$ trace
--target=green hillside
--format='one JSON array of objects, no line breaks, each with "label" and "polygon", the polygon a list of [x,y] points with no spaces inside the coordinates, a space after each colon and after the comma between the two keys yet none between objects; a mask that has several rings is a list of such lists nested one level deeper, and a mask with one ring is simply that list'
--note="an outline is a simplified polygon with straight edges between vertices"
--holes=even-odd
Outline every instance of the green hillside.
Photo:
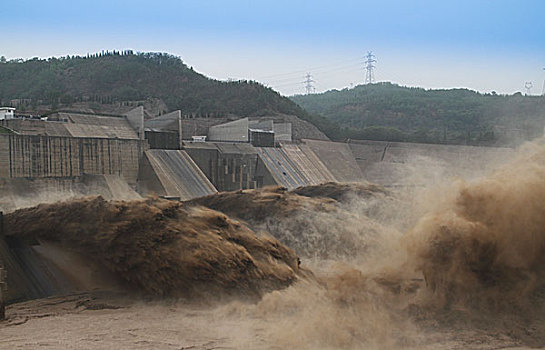
[{"label": "green hillside", "polygon": [[[95,110],[101,110],[101,106],[128,103],[127,101],[144,101],[148,99],[159,99],[166,104],[167,110],[181,109],[183,114],[196,116],[219,117],[231,114],[242,116],[250,116],[276,112],[284,114],[294,115],[307,120],[314,119],[289,99],[281,96],[273,90],[251,81],[224,82],[210,79],[196,72],[179,58],[168,54],[160,53],[134,53],[130,51],[119,52],[113,51],[84,57],[70,56],[60,58],[0,61],[0,105],[16,105],[19,111],[45,112],[62,108],[67,109],[74,105],[90,105]],[[109,110],[104,106],[103,111]]]},{"label": "green hillside", "polygon": [[0,59],[0,105],[16,105],[19,111],[43,113],[60,109],[89,109],[99,112],[118,112],[120,107],[127,109],[151,101],[159,106],[152,114],[180,109],[184,115],[218,117],[229,115],[254,116],[277,114],[295,115],[314,124],[331,138],[341,140],[349,138],[437,143],[494,145],[510,145],[541,135],[545,126],[545,98],[535,96],[483,94],[464,89],[444,90],[430,90],[403,87],[388,83],[358,86],[354,88],[311,95],[294,96],[291,100],[256,82],[250,81],[223,82],[208,78],[189,67],[178,57],[162,53],[134,53],[130,51],[118,52],[114,51],[82,57],[76,56],[45,59],[11,60]]},{"label": "green hillside", "polygon": [[519,93],[514,95],[481,94],[467,89],[435,90],[402,87],[391,83],[370,84],[340,91],[331,91],[320,94],[292,96],[292,100],[311,113],[317,113],[338,124],[341,128],[335,131],[333,137],[346,138],[457,144],[508,145],[520,143],[524,139],[530,139],[542,135],[545,125],[545,98],[540,96],[524,96]]}]

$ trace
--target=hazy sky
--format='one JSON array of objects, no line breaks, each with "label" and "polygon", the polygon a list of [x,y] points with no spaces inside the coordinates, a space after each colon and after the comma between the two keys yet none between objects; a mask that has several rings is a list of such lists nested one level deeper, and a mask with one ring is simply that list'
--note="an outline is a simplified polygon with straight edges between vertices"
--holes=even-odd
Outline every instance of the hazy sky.
[{"label": "hazy sky", "polygon": [[150,1],[134,0],[130,1],[0,0],[3,15],[0,33],[0,54],[10,58],[44,57],[92,53],[107,50],[161,51],[180,56],[186,63],[205,75],[219,79],[248,79],[261,81],[286,95],[304,92],[304,77],[307,72],[312,74],[316,91],[344,88],[363,83],[365,76],[363,58],[368,50],[377,56],[376,80],[429,88],[465,87],[486,92],[511,93],[524,90],[525,81],[533,82],[532,94],[541,94],[545,77],[545,0],[445,0],[310,1],[208,0]]}]

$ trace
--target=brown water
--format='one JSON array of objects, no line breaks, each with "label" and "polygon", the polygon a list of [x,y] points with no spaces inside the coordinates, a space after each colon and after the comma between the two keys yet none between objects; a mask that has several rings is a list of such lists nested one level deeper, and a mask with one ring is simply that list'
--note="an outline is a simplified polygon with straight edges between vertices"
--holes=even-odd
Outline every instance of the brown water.
[{"label": "brown water", "polygon": [[[539,142],[524,147],[517,158],[486,177],[469,181],[459,180],[424,189],[412,189],[410,194],[379,191],[362,194],[361,190],[342,198],[328,190],[321,194],[315,191],[297,194],[275,189],[258,193],[249,191],[196,202],[227,212],[230,217],[202,208],[151,200],[121,204],[89,199],[67,209],[61,204],[17,212],[7,221],[22,229],[16,235],[60,240],[69,246],[90,249],[101,257],[110,270],[129,276],[126,281],[146,292],[169,295],[173,290],[186,291],[193,279],[216,295],[242,290],[236,301],[215,303],[190,300],[183,302],[135,302],[120,309],[80,310],[64,313],[56,320],[29,316],[30,321],[18,326],[0,328],[0,335],[12,345],[37,344],[47,331],[66,331],[64,338],[71,348],[79,348],[86,334],[93,337],[105,331],[98,320],[125,319],[109,325],[118,330],[116,339],[110,332],[95,348],[142,348],[177,349],[191,346],[195,348],[316,349],[467,349],[489,349],[545,346],[544,287],[545,203],[545,149]],[[303,256],[303,265],[314,271],[314,275],[298,270],[296,254],[263,233],[254,234],[260,230],[267,230]],[[225,241],[235,243],[249,254],[254,267],[247,269],[237,250],[226,249]],[[93,325],[87,330],[75,330],[69,321],[80,317]],[[81,220],[67,219],[76,209],[90,218],[83,226]],[[17,334],[40,334],[33,344],[17,338]],[[220,263],[202,266],[203,258]],[[191,234],[199,238],[192,241],[181,238]],[[160,340],[153,335],[159,329],[164,330]],[[315,248],[328,254],[309,254]],[[128,254],[135,263],[126,264]],[[234,218],[248,220],[248,226]],[[328,232],[336,239],[327,240]],[[236,204],[245,203],[242,211]],[[163,277],[163,268],[170,272]],[[43,227],[57,227],[49,231]]]},{"label": "brown water", "polygon": [[191,297],[202,294],[220,295],[239,294],[249,297],[258,297],[267,291],[284,287],[296,280],[299,270],[296,256],[292,250],[282,245],[272,237],[262,235],[258,236],[243,223],[231,219],[221,213],[202,207],[189,207],[181,203],[155,198],[131,201],[107,201],[100,197],[84,198],[18,210],[5,216],[5,227],[7,234],[31,242],[37,240],[58,242],[67,249],[73,250],[101,264],[131,288],[148,295],[163,296]]}]

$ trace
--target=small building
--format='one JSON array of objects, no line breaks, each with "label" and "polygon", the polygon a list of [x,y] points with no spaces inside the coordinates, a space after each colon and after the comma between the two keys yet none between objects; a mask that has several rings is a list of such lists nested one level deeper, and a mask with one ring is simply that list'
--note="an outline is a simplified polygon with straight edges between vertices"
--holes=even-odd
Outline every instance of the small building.
[{"label": "small building", "polygon": [[0,120],[5,120],[14,119],[14,114],[15,108],[11,107],[0,107]]}]

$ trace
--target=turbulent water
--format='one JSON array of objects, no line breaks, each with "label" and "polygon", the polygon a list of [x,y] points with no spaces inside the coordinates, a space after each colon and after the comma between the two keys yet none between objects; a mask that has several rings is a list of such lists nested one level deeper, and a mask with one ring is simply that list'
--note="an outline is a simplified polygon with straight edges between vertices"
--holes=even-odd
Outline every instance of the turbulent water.
[{"label": "turbulent water", "polygon": [[[60,241],[68,246],[99,256],[107,267],[144,292],[167,294],[180,290],[194,296],[193,284],[219,295],[240,289],[239,299],[215,306],[214,317],[230,320],[222,326],[235,348],[359,349],[414,348],[496,348],[520,346],[544,347],[545,341],[545,145],[539,140],[522,148],[516,159],[482,178],[467,180],[458,179],[444,184],[404,191],[388,191],[372,185],[347,185],[329,184],[290,192],[280,188],[223,193],[180,204],[152,199],[129,202],[108,202],[97,198],[37,207],[15,212],[6,217],[11,233],[18,236]],[[303,270],[297,265],[301,258]]]},{"label": "turbulent water", "polygon": [[221,213],[203,207],[188,207],[181,203],[155,198],[131,201],[107,201],[100,197],[90,197],[54,204],[46,204],[16,211],[5,216],[5,230],[11,236],[28,241],[37,240],[58,242],[68,249],[76,251],[98,262],[115,275],[130,288],[150,295],[191,297],[204,294],[242,294],[247,297],[261,296],[264,292],[284,287],[295,281],[300,273],[296,256],[293,251],[269,236],[258,236],[244,224],[230,219]]}]

